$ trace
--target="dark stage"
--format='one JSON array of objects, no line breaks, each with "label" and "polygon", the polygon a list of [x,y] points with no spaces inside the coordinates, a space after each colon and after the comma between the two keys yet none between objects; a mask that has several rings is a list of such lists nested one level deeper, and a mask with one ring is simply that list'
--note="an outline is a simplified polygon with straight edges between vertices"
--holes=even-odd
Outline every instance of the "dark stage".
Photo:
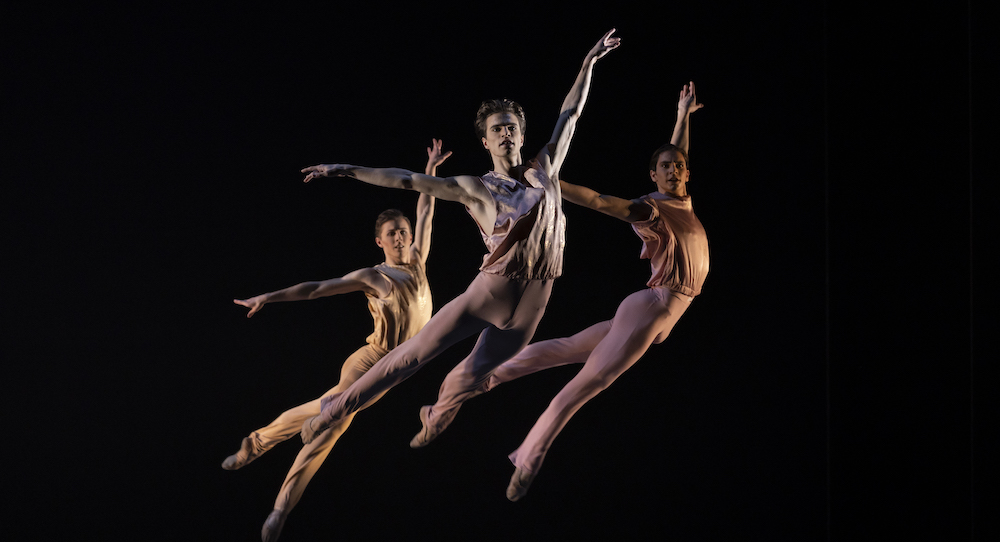
[{"label": "dark stage", "polygon": [[[576,415],[557,440],[527,498],[512,504],[503,496],[512,468],[507,457],[576,368],[566,367],[521,379],[468,403],[447,433],[425,449],[410,450],[419,406],[432,402],[443,377],[473,347],[471,338],[451,349],[357,417],[291,514],[281,540],[988,540],[996,536],[995,423],[995,383],[982,365],[997,352],[985,339],[998,323],[983,301],[997,296],[984,255],[997,205],[985,187],[985,157],[995,121],[982,106],[995,88],[979,2],[945,11],[927,3],[880,15],[864,6],[777,1],[761,3],[658,4],[641,10],[599,5],[446,7],[439,5],[292,8],[246,3],[198,7],[38,7],[5,17],[4,131],[6,366],[4,404],[13,422],[6,450],[6,514],[18,539],[255,540],[300,442],[294,438],[237,473],[218,467],[247,433],[334,385],[344,360],[372,330],[362,294],[269,306],[249,321],[233,300],[381,262],[370,233],[377,213],[392,206],[412,215],[417,195],[334,178],[302,184],[301,167],[335,162],[422,169],[431,137],[454,152],[439,174],[483,174],[491,165],[471,126],[481,100],[509,96],[527,110],[525,158],[545,144],[586,51],[612,26],[623,44],[596,65],[591,91],[562,178],[629,199],[653,191],[646,169],[650,153],[671,136],[678,90],[692,79],[706,108],[692,115],[690,192],[711,244],[712,268],[702,293],[667,339]],[[650,278],[638,239],[624,223],[567,203],[566,263],[535,338],[562,337],[613,315],[618,303]],[[459,204],[439,201],[428,269],[436,309],[463,291],[476,273],[485,250],[475,224]]]}]

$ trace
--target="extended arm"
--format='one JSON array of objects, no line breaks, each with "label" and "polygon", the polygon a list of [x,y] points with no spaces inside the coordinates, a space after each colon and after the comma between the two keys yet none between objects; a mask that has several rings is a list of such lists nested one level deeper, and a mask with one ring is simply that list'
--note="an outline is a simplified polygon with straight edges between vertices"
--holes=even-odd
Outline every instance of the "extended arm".
[{"label": "extended arm", "polygon": [[248,318],[259,312],[266,303],[308,300],[351,292],[360,291],[383,297],[389,294],[391,287],[388,281],[378,272],[371,268],[364,268],[352,272],[340,278],[318,281],[305,282],[280,290],[263,294],[243,300],[234,299],[234,303],[249,308]]},{"label": "extended arm", "polygon": [[620,45],[620,38],[612,36],[616,29],[612,29],[604,35],[601,39],[588,53],[573,85],[563,102],[551,139],[538,155],[538,161],[545,169],[550,178],[556,178],[568,151],[569,146],[575,131],[576,125],[588,98],[594,65],[598,60]]},{"label": "extended arm", "polygon": [[697,102],[695,91],[695,85],[693,81],[683,87],[679,95],[678,104],[677,117],[671,139],[671,143],[688,153],[690,136],[689,120],[690,114],[702,108],[703,104]]},{"label": "extended arm", "polygon": [[353,178],[372,185],[392,188],[414,190],[438,198],[461,203],[467,206],[472,214],[476,216],[480,224],[492,224],[489,213],[496,214],[491,194],[477,177],[465,175],[445,178],[415,173],[409,170],[394,168],[372,168],[343,164],[322,164],[301,169],[306,175],[304,183],[322,177],[346,177]]},{"label": "extended arm", "polygon": [[[435,197],[422,192],[418,199],[413,241],[411,248],[415,256],[425,263],[429,253],[433,218],[435,207]],[[425,175],[432,177],[436,176],[437,166],[443,163],[452,154],[451,150],[446,153],[442,152],[442,140],[432,139],[432,146],[427,148],[428,161],[425,167]]]},{"label": "extended arm", "polygon": [[561,180],[560,182],[563,198],[575,204],[592,209],[627,222],[639,222],[650,219],[650,207],[636,200],[628,200],[614,196],[600,194],[592,189],[582,186],[569,183]]}]

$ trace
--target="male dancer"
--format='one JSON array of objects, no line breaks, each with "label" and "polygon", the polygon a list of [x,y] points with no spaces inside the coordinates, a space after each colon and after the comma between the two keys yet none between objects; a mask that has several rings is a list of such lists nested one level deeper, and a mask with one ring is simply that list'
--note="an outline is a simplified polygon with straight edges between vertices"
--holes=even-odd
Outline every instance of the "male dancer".
[{"label": "male dancer", "polygon": [[[629,222],[644,242],[640,257],[651,259],[652,276],[647,289],[631,294],[619,306],[613,319],[595,324],[572,336],[533,343],[498,368],[487,382],[470,394],[450,396],[460,399],[448,401],[440,395],[437,404],[421,408],[422,419],[429,417],[427,412],[437,413],[438,424],[426,424],[411,442],[411,448],[425,446],[445,429],[465,400],[488,391],[500,384],[548,368],[575,363],[585,364],[579,373],[557,394],[518,449],[509,456],[515,467],[507,492],[508,499],[516,501],[525,495],[554,439],[577,410],[607,387],[637,361],[651,345],[663,342],[694,297],[700,293],[709,265],[707,235],[694,213],[686,187],[689,176],[687,155],[690,113],[702,107],[696,100],[694,82],[682,88],[678,103],[678,113],[671,144],[665,145],[653,154],[650,164],[650,176],[658,190],[633,201],[600,194],[588,188],[561,181],[564,199]],[[448,374],[442,390],[461,375]]]},{"label": "male dancer", "polygon": [[[306,282],[281,290],[234,302],[250,309],[247,318],[251,317],[268,303],[311,299],[358,291],[365,293],[374,323],[374,331],[366,340],[367,344],[359,349],[347,359],[342,367],[340,381],[326,395],[345,390],[391,350],[416,334],[432,316],[432,299],[425,273],[425,263],[429,253],[435,198],[421,193],[417,205],[417,220],[412,234],[409,220],[398,210],[392,209],[382,212],[376,221],[375,242],[384,252],[385,262],[372,267],[359,269],[342,277],[319,282]],[[322,464],[339,438],[349,426],[353,413],[338,426],[302,448],[287,475],[262,530],[263,542],[276,541],[287,517],[299,500],[306,486]],[[275,445],[298,433],[303,421],[320,412],[320,398],[285,411],[268,425],[253,432],[243,440],[238,452],[226,458],[222,465],[224,469],[235,470],[245,466]],[[427,175],[435,175],[437,166],[444,162],[452,153],[442,153],[442,141],[434,139],[428,150]]]},{"label": "male dancer", "polygon": [[543,313],[555,278],[561,275],[565,223],[557,177],[587,98],[594,64],[621,43],[610,30],[589,52],[563,105],[551,138],[531,163],[523,164],[521,154],[525,127],[523,109],[507,99],[484,102],[477,115],[476,126],[484,148],[490,152],[494,169],[482,177],[464,176],[437,178],[397,169],[376,169],[345,165],[324,165],[305,168],[306,182],[322,176],[346,176],[379,186],[409,189],[465,204],[479,227],[488,251],[479,273],[466,291],[441,309],[415,338],[393,351],[347,390],[323,399],[323,413],[303,423],[302,438],[306,444],[378,395],[411,376],[424,364],[455,343],[475,333],[481,333],[472,353],[455,368],[462,376],[455,392],[476,388],[487,380],[494,369],[528,344]]}]

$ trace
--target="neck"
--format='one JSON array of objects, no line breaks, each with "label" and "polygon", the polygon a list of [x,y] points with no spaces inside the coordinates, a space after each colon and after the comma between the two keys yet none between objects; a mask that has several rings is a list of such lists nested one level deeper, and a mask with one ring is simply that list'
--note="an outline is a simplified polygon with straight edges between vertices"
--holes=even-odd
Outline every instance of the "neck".
[{"label": "neck", "polygon": [[520,154],[509,156],[500,156],[492,155],[493,163],[493,171],[509,176],[514,177],[515,169],[522,164],[522,160]]},{"label": "neck", "polygon": [[392,266],[405,265],[410,263],[409,251],[406,251],[404,257],[400,258],[396,258],[386,253],[385,263]]}]

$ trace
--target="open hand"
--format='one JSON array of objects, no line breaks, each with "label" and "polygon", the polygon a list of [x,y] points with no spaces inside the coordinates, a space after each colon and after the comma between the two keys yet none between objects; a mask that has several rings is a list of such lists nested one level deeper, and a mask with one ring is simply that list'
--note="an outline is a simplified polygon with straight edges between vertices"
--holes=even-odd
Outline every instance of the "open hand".
[{"label": "open hand", "polygon": [[690,114],[705,106],[697,101],[695,90],[695,85],[692,81],[685,85],[680,92],[678,102],[678,112],[683,115]]}]

